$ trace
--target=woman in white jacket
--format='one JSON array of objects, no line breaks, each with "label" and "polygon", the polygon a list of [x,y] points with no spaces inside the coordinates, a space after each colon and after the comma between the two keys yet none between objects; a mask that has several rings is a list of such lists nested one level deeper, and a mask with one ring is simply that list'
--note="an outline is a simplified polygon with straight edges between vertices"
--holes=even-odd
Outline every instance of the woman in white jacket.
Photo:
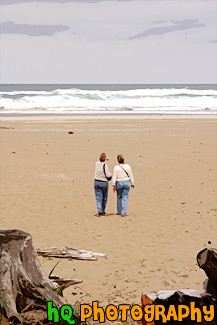
[{"label": "woman in white jacket", "polygon": [[112,175],[109,170],[109,168],[106,162],[108,159],[105,153],[101,153],[99,157],[99,161],[97,161],[95,165],[94,183],[95,195],[97,204],[98,216],[105,215],[105,210],[107,202],[108,192],[108,180],[111,180],[112,176]]},{"label": "woman in white jacket", "polygon": [[134,187],[134,179],[132,171],[130,165],[125,163],[124,155],[120,154],[117,156],[117,160],[119,164],[114,167],[113,177],[112,178],[113,192],[117,191],[117,214],[121,215],[122,216],[126,216],[127,214],[128,198],[131,186],[133,189]]}]

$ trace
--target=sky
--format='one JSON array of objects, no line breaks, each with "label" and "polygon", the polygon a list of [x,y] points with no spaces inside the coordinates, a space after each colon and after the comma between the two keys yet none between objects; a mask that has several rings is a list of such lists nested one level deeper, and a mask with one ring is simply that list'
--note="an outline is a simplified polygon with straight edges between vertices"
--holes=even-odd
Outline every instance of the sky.
[{"label": "sky", "polygon": [[217,0],[40,0],[36,1],[26,0],[1,0],[0,5],[0,80],[1,84],[12,83],[95,84],[182,84],[217,83]]}]

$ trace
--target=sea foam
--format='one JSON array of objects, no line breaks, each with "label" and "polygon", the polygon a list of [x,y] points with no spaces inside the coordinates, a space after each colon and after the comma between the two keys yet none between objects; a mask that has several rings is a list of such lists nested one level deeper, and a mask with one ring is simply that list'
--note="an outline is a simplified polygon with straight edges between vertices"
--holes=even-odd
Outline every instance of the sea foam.
[{"label": "sea foam", "polygon": [[136,89],[134,84],[133,89],[118,89],[118,86],[108,89],[94,89],[97,87],[93,85],[93,89],[81,89],[68,86],[63,89],[61,87],[54,89],[49,89],[45,86],[45,90],[28,90],[28,87],[15,90],[1,87],[0,96],[0,101],[1,113],[29,113],[44,112],[53,113],[94,112],[123,112],[146,113],[176,113],[195,114],[200,113],[213,114],[217,114],[217,90],[215,86],[205,89],[201,86],[194,89],[186,87],[176,88],[172,86],[151,88],[145,87]]}]

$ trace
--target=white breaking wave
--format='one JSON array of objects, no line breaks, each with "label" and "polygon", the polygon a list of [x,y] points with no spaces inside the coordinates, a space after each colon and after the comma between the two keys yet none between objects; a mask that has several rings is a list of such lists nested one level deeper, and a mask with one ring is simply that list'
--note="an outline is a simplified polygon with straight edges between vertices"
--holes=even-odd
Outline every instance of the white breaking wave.
[{"label": "white breaking wave", "polygon": [[184,88],[180,89],[171,88],[157,89],[150,89],[112,90],[84,90],[73,88],[71,89],[58,89],[50,91],[4,91],[0,92],[0,109],[1,113],[18,113],[53,112],[57,113],[90,112],[119,112],[130,111],[140,113],[165,113],[176,112],[195,113],[203,111],[207,113],[217,113],[217,91],[214,89],[188,89]]}]

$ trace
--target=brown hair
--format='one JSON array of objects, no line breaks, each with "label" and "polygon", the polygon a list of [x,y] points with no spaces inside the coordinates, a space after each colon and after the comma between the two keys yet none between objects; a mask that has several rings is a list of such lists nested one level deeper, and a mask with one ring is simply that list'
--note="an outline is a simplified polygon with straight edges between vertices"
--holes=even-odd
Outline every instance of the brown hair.
[{"label": "brown hair", "polygon": [[120,153],[117,157],[117,161],[120,163],[124,163],[125,161],[124,156],[121,154]]},{"label": "brown hair", "polygon": [[103,162],[106,160],[106,154],[105,153],[101,153],[99,157],[99,159],[102,163]]}]

